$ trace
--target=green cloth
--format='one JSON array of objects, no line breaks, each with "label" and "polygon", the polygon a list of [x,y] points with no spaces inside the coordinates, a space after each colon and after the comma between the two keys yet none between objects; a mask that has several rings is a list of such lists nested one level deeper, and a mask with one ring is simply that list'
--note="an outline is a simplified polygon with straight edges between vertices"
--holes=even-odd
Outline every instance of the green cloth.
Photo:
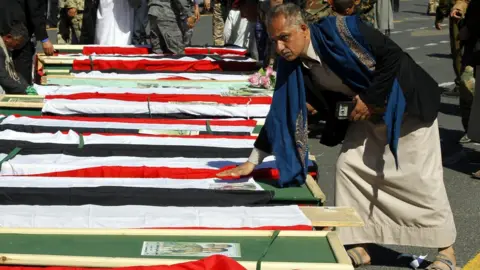
[{"label": "green cloth", "polygon": [[[284,237],[280,236],[271,244],[271,237],[255,237],[247,236],[239,237],[227,236],[223,237],[213,236],[149,236],[101,235],[97,236],[87,235],[48,235],[0,234],[0,249],[3,253],[24,254],[79,256],[113,257],[126,258],[153,258],[140,255],[144,241],[179,242],[222,243],[240,243],[241,258],[235,258],[236,260],[257,262],[270,243],[271,245],[262,262],[284,262],[337,263],[335,256],[326,237]],[[187,256],[180,259],[199,259],[199,257]],[[181,258],[168,256],[163,258]]]},{"label": "green cloth", "polygon": [[26,90],[26,94],[29,95],[38,95],[37,91],[36,90],[33,86],[28,86]]}]

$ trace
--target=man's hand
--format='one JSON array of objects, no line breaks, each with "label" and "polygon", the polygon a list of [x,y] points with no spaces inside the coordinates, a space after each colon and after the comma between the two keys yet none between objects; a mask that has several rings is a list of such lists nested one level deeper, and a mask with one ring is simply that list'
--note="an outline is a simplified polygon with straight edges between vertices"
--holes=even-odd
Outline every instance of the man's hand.
[{"label": "man's hand", "polygon": [[77,14],[77,9],[75,8],[69,8],[67,14],[68,12],[68,16],[71,18],[75,17]]},{"label": "man's hand", "polygon": [[194,28],[196,21],[196,16],[194,15],[192,16],[187,18],[186,22],[188,27],[191,29]]},{"label": "man's hand", "polygon": [[204,0],[204,9],[206,10],[210,10],[211,6],[211,0]]},{"label": "man's hand", "polygon": [[462,11],[460,9],[456,8],[452,9],[452,10],[450,14],[450,18],[451,17],[458,20],[462,19],[463,15]]},{"label": "man's hand", "polygon": [[200,18],[200,13],[198,4],[195,4],[194,9],[194,15],[196,19],[197,22]]},{"label": "man's hand", "polygon": [[353,121],[365,120],[369,119],[372,114],[373,110],[368,107],[361,99],[357,94],[354,98],[355,104],[356,104],[350,116],[350,120]]},{"label": "man's hand", "polygon": [[442,30],[441,22],[437,21],[435,23],[435,28],[438,30]]},{"label": "man's hand", "polygon": [[42,43],[43,50],[45,54],[45,55],[50,56],[52,56],[54,53],[54,48],[52,43],[48,40],[47,41]]},{"label": "man's hand", "polygon": [[217,177],[239,177],[248,175],[252,173],[256,165],[250,162],[246,162],[240,165],[235,168],[221,172],[217,174]]}]

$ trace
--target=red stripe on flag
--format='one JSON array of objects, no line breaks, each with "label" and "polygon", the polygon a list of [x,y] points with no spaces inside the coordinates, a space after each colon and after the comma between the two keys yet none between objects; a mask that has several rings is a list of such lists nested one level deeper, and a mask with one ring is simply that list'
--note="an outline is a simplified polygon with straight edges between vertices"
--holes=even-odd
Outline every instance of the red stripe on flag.
[{"label": "red stripe on flag", "polygon": [[166,227],[140,228],[143,229],[149,229],[170,230],[177,230],[181,229],[190,230],[279,230],[300,231],[311,231],[314,229],[313,226],[305,225],[293,225],[291,226],[270,226],[252,227],[230,228],[205,227]]},{"label": "red stripe on flag", "polygon": [[265,104],[269,105],[272,101],[272,97],[268,96],[252,97],[231,96],[209,95],[201,94],[203,95],[188,95],[166,94],[147,94],[125,93],[75,93],[77,94],[63,95],[46,95],[44,99],[66,99],[71,100],[94,99],[105,99],[126,101],[135,102],[146,102],[144,101],[155,102],[213,102],[223,104]]},{"label": "red stripe on flag", "polygon": [[[13,115],[19,117],[26,117],[34,119],[40,119],[63,120],[79,121],[92,122],[103,122],[126,123],[151,124],[155,124],[190,125],[195,125],[206,126],[206,120],[184,119],[158,119],[136,118],[119,118],[97,117],[87,117],[65,116],[31,116]],[[257,123],[256,120],[237,120],[233,121],[225,120],[210,120],[209,124],[212,126],[244,126],[255,127]]]},{"label": "red stripe on flag", "polygon": [[185,48],[185,54],[189,55],[204,54],[209,54],[228,55],[232,55],[245,56],[247,52],[247,50],[230,49],[226,48],[202,48],[189,47]]},{"label": "red stripe on flag", "polygon": [[[216,174],[224,170],[233,168],[230,166],[220,169],[203,169],[181,168],[159,167],[153,167],[143,166],[139,167],[125,166],[96,166],[98,167],[93,167],[62,171],[36,174],[18,175],[16,176],[33,176],[56,177],[83,177],[88,178],[92,177],[115,178],[161,178],[184,179],[188,179],[192,180],[197,179],[216,178]],[[267,168],[255,170],[251,176],[263,179],[278,179],[279,174],[277,169]],[[235,179],[238,177],[225,177],[225,180]]]},{"label": "red stripe on flag", "polygon": [[229,257],[221,255],[214,255],[195,261],[189,260],[188,262],[171,265],[143,266],[124,267],[110,268],[93,268],[71,267],[64,267],[60,266],[50,267],[16,266],[0,266],[0,270],[104,270],[108,269],[117,270],[228,270],[244,270],[246,269],[233,259]]},{"label": "red stripe on flag", "polygon": [[257,69],[256,62],[254,61],[227,61],[219,60],[221,61],[202,60],[182,61],[173,59],[169,60],[164,60],[158,61],[146,59],[136,60],[106,60],[74,59],[72,66],[73,70],[78,71],[86,71],[97,70],[101,71],[112,70],[127,70],[134,71],[132,70],[159,71],[173,71],[184,72],[207,71],[253,71]]},{"label": "red stripe on flag", "polygon": [[[120,133],[103,133],[82,133],[82,137],[87,137],[91,135],[114,136],[120,136],[141,137],[145,137],[168,138],[170,137],[175,138],[198,139],[231,139],[236,140],[234,139],[241,140],[255,140],[259,137],[255,136],[251,136],[229,135],[211,135],[207,134],[203,135],[181,135],[159,134],[142,134]],[[69,131],[60,131],[64,134],[69,134]],[[52,135],[56,132],[51,132]]]},{"label": "red stripe on flag", "polygon": [[132,55],[149,54],[149,48],[145,47],[128,47],[108,46],[84,46],[82,52],[83,55],[89,55],[96,54],[100,55],[105,54],[113,54],[128,55]]}]

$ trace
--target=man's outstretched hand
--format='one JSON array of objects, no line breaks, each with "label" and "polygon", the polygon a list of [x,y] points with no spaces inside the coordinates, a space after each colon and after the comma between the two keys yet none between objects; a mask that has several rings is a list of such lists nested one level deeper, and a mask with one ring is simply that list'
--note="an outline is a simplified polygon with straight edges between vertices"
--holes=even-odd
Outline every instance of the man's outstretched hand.
[{"label": "man's outstretched hand", "polygon": [[219,173],[216,176],[220,178],[229,177],[234,177],[234,178],[248,175],[252,173],[256,165],[250,162],[246,162],[232,169],[227,170]]}]

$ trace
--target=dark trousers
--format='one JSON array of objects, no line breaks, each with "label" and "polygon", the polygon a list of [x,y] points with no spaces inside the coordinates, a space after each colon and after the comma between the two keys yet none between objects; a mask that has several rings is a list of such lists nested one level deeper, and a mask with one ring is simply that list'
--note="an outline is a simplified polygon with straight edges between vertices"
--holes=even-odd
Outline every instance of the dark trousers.
[{"label": "dark trousers", "polygon": [[12,58],[14,62],[15,68],[18,74],[23,77],[28,84],[32,86],[33,74],[33,57],[35,53],[35,43],[28,41],[24,47],[18,50],[14,50],[12,53]]},{"label": "dark trousers", "polygon": [[46,0],[47,4],[47,24],[51,26],[52,27],[56,27],[58,23],[59,5],[58,0]]},{"label": "dark trousers", "polygon": [[149,27],[148,8],[148,4],[147,0],[142,0],[140,6],[134,10],[134,29],[132,37],[132,45],[147,45],[149,42],[149,38],[150,32]]}]

